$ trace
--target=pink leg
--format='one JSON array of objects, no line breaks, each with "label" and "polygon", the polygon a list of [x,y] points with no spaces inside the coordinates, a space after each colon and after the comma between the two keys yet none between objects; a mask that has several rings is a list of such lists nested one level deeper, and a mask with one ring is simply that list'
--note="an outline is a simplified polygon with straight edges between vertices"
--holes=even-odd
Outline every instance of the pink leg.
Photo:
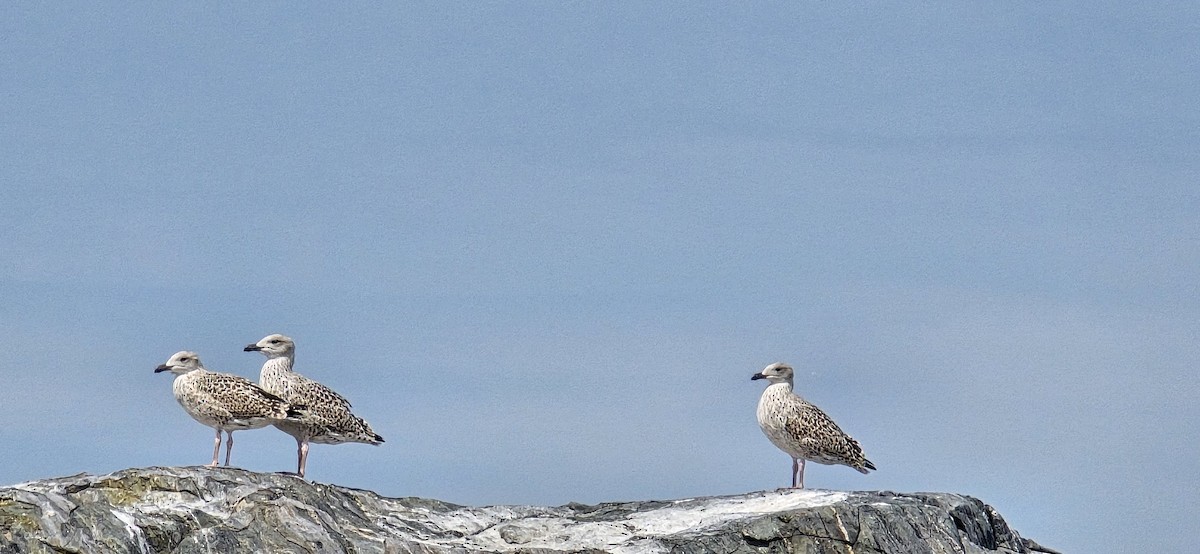
[{"label": "pink leg", "polygon": [[218,459],[221,442],[222,438],[221,435],[221,430],[217,428],[215,438],[214,447],[213,460],[207,467],[214,467],[218,465]]},{"label": "pink leg", "polygon": [[298,448],[298,474],[303,479],[305,472],[306,461],[309,448],[309,444],[307,439],[301,439],[297,438]]},{"label": "pink leg", "polygon": [[234,441],[232,435],[232,430],[227,431],[226,454],[225,459],[225,463],[224,465],[228,467],[230,464],[230,460],[231,450],[233,446]]},{"label": "pink leg", "polygon": [[799,462],[799,488],[804,489],[804,472],[806,460],[802,459]]}]

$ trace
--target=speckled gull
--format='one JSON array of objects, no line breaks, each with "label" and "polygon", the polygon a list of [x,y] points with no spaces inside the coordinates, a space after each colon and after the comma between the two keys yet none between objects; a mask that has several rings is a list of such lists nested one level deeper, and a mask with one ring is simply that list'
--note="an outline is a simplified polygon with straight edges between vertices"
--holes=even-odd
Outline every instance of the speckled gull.
[{"label": "speckled gull", "polygon": [[792,457],[792,488],[804,488],[804,466],[806,460],[829,465],[847,465],[864,474],[876,469],[873,463],[866,459],[858,442],[839,428],[822,410],[793,393],[793,368],[781,362],[769,365],[760,372],[753,375],[752,380],[767,379],[770,383],[761,396],[757,409],[757,419],[762,430],[772,443]]},{"label": "speckled gull", "polygon": [[309,443],[338,444],[346,442],[357,442],[377,445],[384,442],[384,438],[375,433],[367,422],[352,413],[350,402],[336,392],[322,384],[293,371],[295,347],[293,340],[285,335],[273,334],[243,348],[247,351],[258,351],[268,358],[262,367],[258,384],[268,391],[292,402],[303,404],[307,407],[306,417],[301,421],[276,422],[276,427],[294,437],[297,443],[298,463],[297,475],[304,478]]},{"label": "speckled gull", "polygon": [[217,466],[223,430],[227,434],[225,464],[229,466],[233,440],[232,433],[236,430],[260,428],[291,417],[298,417],[303,411],[303,406],[293,406],[278,396],[267,392],[253,382],[239,376],[208,371],[203,365],[196,353],[189,351],[180,351],[171,356],[169,360],[155,369],[155,373],[168,371],[176,375],[172,386],[173,394],[178,402],[193,419],[216,430],[212,462],[208,466]]}]

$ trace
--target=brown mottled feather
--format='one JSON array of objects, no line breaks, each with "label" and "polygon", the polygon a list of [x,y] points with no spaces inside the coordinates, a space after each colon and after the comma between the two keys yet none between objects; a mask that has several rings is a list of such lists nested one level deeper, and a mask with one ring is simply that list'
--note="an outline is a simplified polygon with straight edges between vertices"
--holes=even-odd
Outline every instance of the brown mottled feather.
[{"label": "brown mottled feather", "polygon": [[352,413],[350,402],[344,397],[323,384],[297,373],[292,369],[295,345],[291,338],[281,335],[271,335],[253,345],[249,345],[246,349],[259,351],[268,357],[261,370],[259,384],[266,390],[291,402],[306,405],[307,415],[299,421],[280,422],[277,427],[301,441],[331,444],[347,442],[359,442],[377,445],[385,441],[375,432],[366,421]]},{"label": "brown mottled feather", "polygon": [[779,448],[794,458],[808,460],[823,464],[846,465],[864,473],[875,469],[874,463],[866,459],[858,442],[846,433],[825,413],[793,392],[793,369],[789,366],[779,363],[770,365],[753,378],[758,379],[769,379],[772,384],[765,389],[760,400],[757,412],[758,421],[765,435]]}]

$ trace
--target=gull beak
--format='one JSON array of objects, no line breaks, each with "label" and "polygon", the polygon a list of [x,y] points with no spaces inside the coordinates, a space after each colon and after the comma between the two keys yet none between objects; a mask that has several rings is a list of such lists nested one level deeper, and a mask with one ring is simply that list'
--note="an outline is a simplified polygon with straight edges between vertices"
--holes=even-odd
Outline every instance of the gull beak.
[{"label": "gull beak", "polygon": [[767,378],[760,372],[755,374],[751,377],[751,380],[757,380]]},{"label": "gull beak", "polygon": [[167,365],[165,364],[161,364],[155,368],[154,373],[158,373],[166,371],[170,371],[171,368]]},{"label": "gull beak", "polygon": [[246,346],[243,350],[247,352],[257,351],[261,351],[263,347],[261,347],[256,344],[251,344]]}]

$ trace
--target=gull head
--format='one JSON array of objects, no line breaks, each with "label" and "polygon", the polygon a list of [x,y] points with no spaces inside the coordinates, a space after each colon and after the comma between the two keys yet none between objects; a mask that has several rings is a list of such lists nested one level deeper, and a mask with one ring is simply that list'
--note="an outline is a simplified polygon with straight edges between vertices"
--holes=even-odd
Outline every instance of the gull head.
[{"label": "gull head", "polygon": [[750,380],[766,379],[772,384],[792,382],[794,372],[792,367],[782,362],[777,362],[767,366],[760,372],[753,375]]},{"label": "gull head", "polygon": [[176,375],[182,375],[195,370],[205,369],[198,356],[195,352],[187,351],[180,351],[171,356],[167,362],[158,366],[154,371],[157,373],[168,371]]},{"label": "gull head", "polygon": [[244,351],[257,351],[269,358],[275,358],[293,355],[295,346],[293,340],[289,337],[279,334],[273,334],[265,337],[256,343],[248,345],[244,348]]}]

